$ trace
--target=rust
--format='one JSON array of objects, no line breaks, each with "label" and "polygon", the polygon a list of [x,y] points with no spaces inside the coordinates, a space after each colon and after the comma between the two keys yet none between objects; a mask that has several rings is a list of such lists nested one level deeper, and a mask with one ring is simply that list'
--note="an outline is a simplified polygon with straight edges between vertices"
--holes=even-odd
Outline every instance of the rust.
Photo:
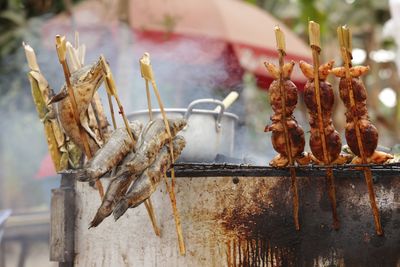
[{"label": "rust", "polygon": [[234,185],[236,189],[235,194],[220,200],[223,208],[216,216],[228,240],[227,245],[227,266],[382,266],[396,266],[400,260],[400,204],[400,197],[396,193],[400,188],[400,177],[393,177],[378,180],[377,186],[377,198],[381,208],[382,225],[385,230],[385,237],[380,237],[374,233],[373,223],[370,219],[371,213],[368,207],[368,200],[367,189],[361,177],[355,178],[350,177],[341,179],[337,182],[338,213],[342,219],[343,227],[338,231],[334,231],[330,226],[330,204],[326,194],[324,177],[299,178],[299,195],[301,202],[299,219],[303,227],[300,232],[293,229],[293,221],[291,209],[290,179],[284,178],[276,178],[274,183],[264,178],[258,178],[257,183],[246,186],[247,180]]}]

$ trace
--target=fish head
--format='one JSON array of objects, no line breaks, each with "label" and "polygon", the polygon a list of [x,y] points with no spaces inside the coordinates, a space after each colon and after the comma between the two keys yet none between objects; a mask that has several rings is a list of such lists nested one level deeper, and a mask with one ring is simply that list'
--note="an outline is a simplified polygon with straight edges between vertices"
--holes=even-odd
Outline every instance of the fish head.
[{"label": "fish head", "polygon": [[83,83],[98,84],[102,81],[104,73],[103,70],[100,58],[98,61],[93,64],[88,66],[88,68],[86,68],[82,74],[78,79],[78,83]]},{"label": "fish head", "polygon": [[171,129],[175,134],[180,131],[187,125],[187,121],[186,120],[182,118],[183,119],[179,119],[169,120],[169,124]]}]

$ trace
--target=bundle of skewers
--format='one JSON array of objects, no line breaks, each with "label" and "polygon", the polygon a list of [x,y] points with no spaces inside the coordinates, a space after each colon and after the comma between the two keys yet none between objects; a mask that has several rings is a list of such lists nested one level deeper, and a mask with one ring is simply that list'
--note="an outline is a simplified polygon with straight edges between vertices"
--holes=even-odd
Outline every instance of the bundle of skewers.
[{"label": "bundle of skewers", "polygon": [[[164,180],[170,197],[177,231],[180,254],[186,254],[174,190],[175,179],[172,165],[182,152],[186,143],[184,138],[177,133],[187,125],[184,119],[168,120],[153,74],[149,54],[145,53],[140,62],[142,76],[145,81],[150,117],[150,121],[145,125],[137,121],[127,121],[110,68],[103,55],[92,65],[84,65],[85,46],[79,44],[79,37],[76,33],[74,45],[66,41],[65,37],[56,36],[56,45],[57,53],[65,78],[65,84],[58,94],[54,94],[37,63],[35,52],[29,45],[23,44],[30,69],[29,76],[33,98],[40,118],[44,125],[50,154],[56,169],[59,172],[72,168],[78,181],[91,183],[98,189],[101,199],[101,203],[89,227],[97,227],[105,218],[112,214],[117,221],[129,208],[134,208],[144,203],[156,235],[161,236],[150,197],[156,190],[161,181]],[[112,130],[104,113],[104,109],[97,91],[103,81],[105,84],[113,127]],[[153,119],[152,114],[149,82],[152,87],[163,115],[163,119]],[[117,127],[112,99],[115,100],[124,123],[122,127]],[[110,181],[105,193],[100,179],[109,179]],[[171,182],[166,178],[169,170],[171,174]]]},{"label": "bundle of skewers", "polygon": [[[339,229],[339,219],[337,213],[335,188],[332,167],[348,163],[356,165],[363,164],[363,169],[366,182],[377,235],[383,235],[381,223],[372,181],[372,174],[368,164],[382,164],[392,159],[392,155],[376,150],[378,143],[378,131],[369,119],[366,102],[367,95],[365,87],[359,77],[367,72],[370,68],[363,66],[351,66],[351,34],[349,28],[345,26],[337,28],[339,44],[344,66],[333,68],[334,62],[333,60],[321,65],[319,57],[321,51],[319,25],[311,20],[309,26],[309,37],[313,60],[312,65],[303,61],[299,61],[300,68],[307,80],[304,90],[304,101],[309,113],[310,135],[310,153],[304,152],[305,140],[303,131],[294,118],[293,112],[297,102],[297,88],[290,80],[290,75],[295,64],[294,62],[284,63],[285,49],[284,35],[278,26],[275,30],[279,58],[279,68],[272,64],[267,62],[265,64],[267,70],[275,79],[269,87],[270,102],[274,113],[271,117],[272,124],[266,127],[265,131],[272,131],[272,143],[274,148],[279,154],[270,162],[270,166],[290,168],[293,203],[294,224],[296,229],[300,230],[298,211],[299,204],[295,169],[295,165],[318,164],[326,167],[326,174],[328,193],[331,204],[334,229]],[[325,80],[331,73],[340,78],[339,87],[340,98],[344,102],[346,109],[346,120],[345,137],[351,153],[342,153],[342,145],[340,137],[333,124],[331,118],[334,101],[334,95],[332,85]]]}]

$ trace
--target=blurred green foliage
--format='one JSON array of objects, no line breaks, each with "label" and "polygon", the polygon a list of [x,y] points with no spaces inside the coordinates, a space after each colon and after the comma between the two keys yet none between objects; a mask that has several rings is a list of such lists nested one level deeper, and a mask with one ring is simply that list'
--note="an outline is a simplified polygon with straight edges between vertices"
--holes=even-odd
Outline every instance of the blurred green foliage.
[{"label": "blurred green foliage", "polygon": [[47,13],[52,14],[56,14],[64,10],[68,10],[73,3],[80,1],[78,0],[25,0],[0,0],[0,58],[4,57],[4,56],[14,52],[18,48],[19,48],[26,30],[27,20],[32,17],[42,15]]}]

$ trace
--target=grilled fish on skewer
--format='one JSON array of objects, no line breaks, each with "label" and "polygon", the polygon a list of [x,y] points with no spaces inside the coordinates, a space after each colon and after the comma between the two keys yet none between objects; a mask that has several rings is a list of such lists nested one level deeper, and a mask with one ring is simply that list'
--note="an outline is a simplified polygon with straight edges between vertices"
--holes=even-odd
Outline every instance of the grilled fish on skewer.
[{"label": "grilled fish on skewer", "polygon": [[[100,60],[92,65],[87,65],[72,73],[70,78],[78,110],[77,110],[81,124],[90,137],[88,139],[91,152],[93,155],[100,147],[100,142],[96,137],[95,133],[89,127],[87,116],[87,111],[95,92],[101,84],[103,77],[103,72]],[[60,122],[65,132],[78,147],[84,152],[84,147],[80,135],[78,126],[75,120],[70,100],[65,85],[64,86],[60,93],[51,99],[50,103],[58,102],[57,107]]]},{"label": "grilled fish on skewer", "polygon": [[[154,161],[156,156],[161,149],[163,145],[170,141],[168,134],[165,127],[164,121],[161,119],[156,119],[156,120],[149,122],[143,130],[139,138],[138,142],[136,146],[136,153],[134,158],[132,161],[125,164],[127,170],[132,174],[139,174],[145,169]],[[171,120],[169,120],[170,129],[172,137],[176,136],[176,134],[186,126],[186,120],[182,119],[177,119]]]},{"label": "grilled fish on skewer", "polygon": [[351,88],[353,88],[354,102],[354,108],[351,104],[348,86],[346,78],[345,68],[343,67],[334,68],[331,71],[335,76],[340,77],[339,90],[341,99],[344,103],[347,110],[345,114],[346,118],[346,122],[345,135],[347,143],[351,150],[356,156],[351,162],[355,164],[361,164],[362,160],[357,139],[354,121],[354,116],[356,116],[358,125],[360,129],[360,133],[364,151],[366,157],[367,163],[374,163],[381,164],[394,157],[387,153],[380,151],[376,151],[378,143],[378,132],[376,127],[370,122],[366,103],[367,95],[366,88],[359,77],[369,71],[369,68],[364,66],[356,66],[350,68],[351,82]]},{"label": "grilled fish on skewer", "polygon": [[[110,183],[102,203],[89,227],[95,227],[111,214],[115,203],[118,202],[128,189],[130,184],[136,180],[145,169],[153,163],[157,155],[163,146],[170,140],[166,130],[164,122],[162,119],[156,119],[148,123],[143,130],[136,145],[136,153],[130,152],[123,161],[121,165],[117,167],[117,173],[115,178]],[[182,119],[176,119],[174,120],[169,120],[170,130],[173,137],[177,135],[175,134],[186,126],[186,121]]]},{"label": "grilled fish on skewer", "polygon": [[119,201],[119,200],[125,193],[132,179],[137,178],[134,176],[132,177],[128,174],[124,174],[113,179],[110,183],[105,194],[100,207],[98,209],[94,218],[90,223],[89,228],[96,227],[107,217],[112,213],[115,203]]},{"label": "grilled fish on skewer", "polygon": [[[108,186],[107,190],[100,206],[94,218],[90,224],[90,228],[98,226],[102,221],[112,213],[114,206],[121,198],[126,192],[129,187],[130,183],[135,180],[138,176],[131,176],[129,172],[125,170],[125,164],[133,160],[135,156],[135,152],[131,151],[122,161],[123,162],[112,171],[116,172]],[[123,175],[117,175],[120,173],[126,173]]]},{"label": "grilled fish on skewer", "polygon": [[[297,103],[298,96],[296,87],[290,79],[291,74],[295,63],[293,61],[283,65],[283,90],[286,96],[285,101],[286,106],[284,111],[282,104],[282,96],[280,91],[279,78],[279,68],[269,62],[265,63],[268,72],[273,76],[274,80],[271,84],[268,91],[271,105],[272,108],[275,113],[271,117],[272,125],[266,126],[265,131],[272,131],[272,143],[275,150],[279,153],[270,163],[271,166],[281,167],[286,166],[289,164],[288,152],[287,152],[284,128],[283,122],[285,123],[287,128],[290,148],[292,158],[300,164],[305,164],[309,163],[309,157],[304,151],[305,142],[304,135],[304,131],[294,118],[293,113]],[[286,121],[282,120],[286,117]]]},{"label": "grilled fish on skewer", "polygon": [[[116,220],[124,214],[128,208],[133,208],[139,205],[153,194],[162,178],[165,173],[171,166],[172,163],[171,158],[169,151],[168,145],[164,145],[162,149],[156,159],[142,174],[132,185],[126,195],[122,197],[116,205],[113,213],[115,220]],[[176,136],[173,141],[174,161],[178,158],[186,143],[184,138],[181,136]]]},{"label": "grilled fish on skewer", "polygon": [[[100,149],[96,153],[93,158],[86,163],[85,168],[81,170],[76,174],[76,178],[81,181],[91,181],[95,180],[99,178],[118,164],[134,147],[136,143],[132,141],[125,127],[123,127],[115,130],[111,135],[107,143]],[[129,123],[129,125],[133,135],[137,138],[134,139],[137,140],[139,135],[142,128],[142,124],[138,121],[134,121]]]}]

